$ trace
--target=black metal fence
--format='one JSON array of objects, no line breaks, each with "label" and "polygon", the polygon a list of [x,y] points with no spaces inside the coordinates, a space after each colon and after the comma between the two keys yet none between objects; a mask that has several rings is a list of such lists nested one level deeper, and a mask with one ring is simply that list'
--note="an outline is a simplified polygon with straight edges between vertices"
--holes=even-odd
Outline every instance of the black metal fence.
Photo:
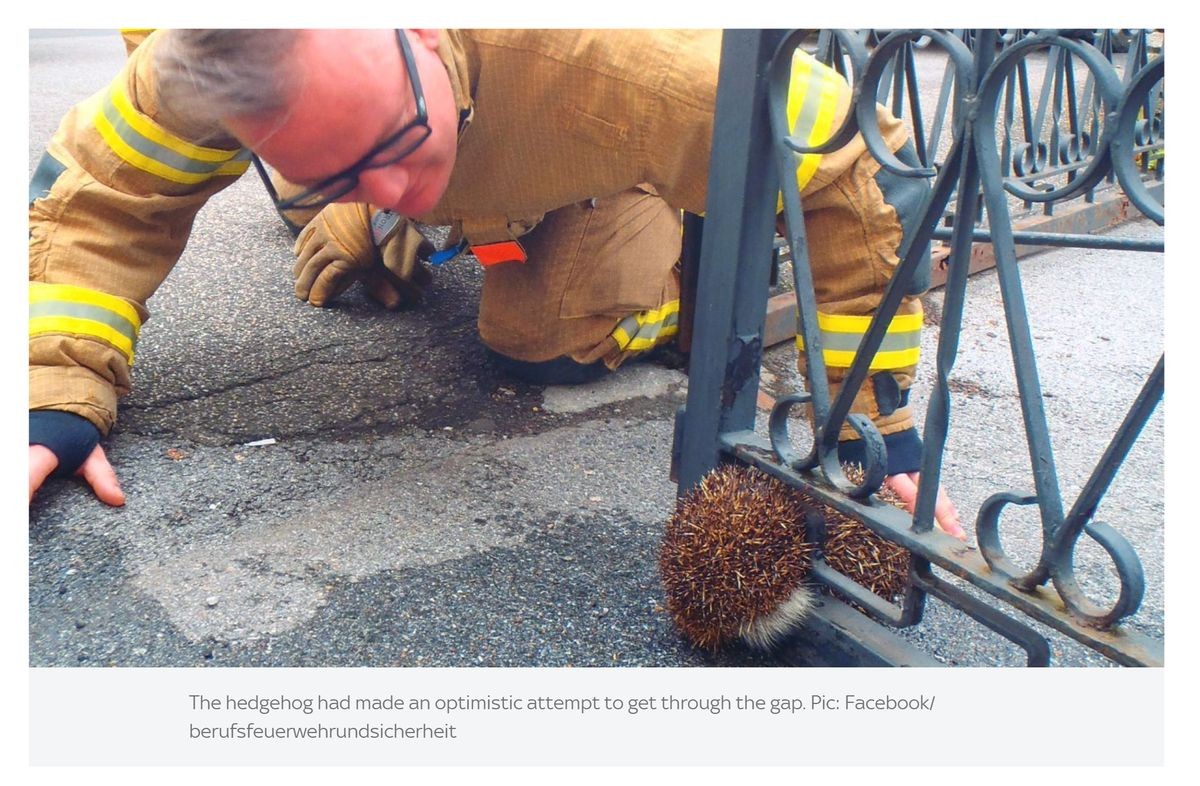
[{"label": "black metal fence", "polygon": [[[1031,666],[1049,662],[1050,645],[1022,616],[1056,629],[1124,665],[1162,664],[1162,643],[1121,626],[1144,597],[1145,574],[1134,547],[1115,528],[1094,519],[1096,507],[1163,394],[1164,366],[1161,357],[1078,497],[1068,506],[1060,490],[1016,257],[1016,245],[1054,245],[1162,252],[1162,241],[1014,229],[1013,211],[1034,207],[1047,214],[1068,200],[1093,200],[1106,187],[1118,186],[1140,213],[1163,225],[1164,56],[1150,57],[1146,31],[1133,31],[1121,67],[1113,63],[1115,32],[898,30],[887,33],[824,30],[817,38],[817,57],[846,74],[853,84],[853,105],[844,125],[822,145],[806,147],[791,136],[785,109],[793,52],[813,40],[810,31],[730,31],[725,34],[708,198],[697,285],[688,401],[676,424],[676,464],[681,492],[722,461],[749,463],[849,515],[912,552],[912,588],[900,603],[887,603],[818,560],[812,577],[853,601],[881,624],[904,627],[920,623],[927,594],[939,598],[1022,647]],[[904,239],[900,262],[838,395],[832,397],[826,377],[795,162],[796,154],[829,152],[847,143],[858,132],[886,171],[933,181],[917,230]],[[974,519],[979,550],[968,549],[934,528],[934,510],[950,419],[950,377],[958,352],[972,244],[983,240],[993,248],[1025,429],[1034,493],[999,490],[985,501]],[[949,241],[943,310],[931,392],[925,416],[921,491],[912,517],[871,497],[884,479],[886,446],[870,420],[850,413],[853,398],[933,240]],[[754,428],[778,193],[782,192],[799,318],[810,388],[776,400],[764,440]],[[1019,570],[1001,546],[1000,529],[1007,508],[1036,505],[1041,525],[1041,552],[1032,571]],[[1075,574],[1073,552],[1084,534],[1107,552],[1120,584],[1115,603],[1101,604],[1085,595]],[[920,163],[906,165],[888,149],[875,122],[877,100],[910,122]],[[934,110],[923,112],[913,50],[933,46],[945,53],[945,70]],[[848,422],[868,446],[864,481],[847,480],[838,461],[838,433]],[[811,449],[796,449],[788,413],[804,405],[811,413]],[[943,576],[948,573],[1004,603],[987,603]]]}]

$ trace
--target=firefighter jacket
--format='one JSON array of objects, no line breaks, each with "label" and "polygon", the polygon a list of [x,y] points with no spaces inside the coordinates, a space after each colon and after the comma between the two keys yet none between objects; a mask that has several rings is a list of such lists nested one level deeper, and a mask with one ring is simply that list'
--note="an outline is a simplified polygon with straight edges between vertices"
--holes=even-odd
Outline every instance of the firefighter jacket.
[{"label": "firefighter jacket", "polygon": [[[446,195],[422,222],[453,225],[474,245],[518,237],[550,210],[646,184],[676,209],[703,213],[720,49],[720,31],[448,30],[440,48],[462,118],[457,162]],[[115,419],[117,396],[128,392],[138,333],[148,316],[145,304],[179,258],[199,207],[246,170],[250,154],[221,128],[198,124],[157,99],[153,52],[163,33],[155,33],[136,49],[112,84],[70,111],[52,139],[30,186],[30,408],[66,410],[87,417],[106,434]],[[897,239],[866,235],[874,260],[840,269],[838,253],[813,259],[822,304],[846,314],[870,314],[889,275]],[[875,169],[861,162],[866,147],[860,139],[826,156],[799,156],[797,176],[808,208],[832,208],[831,216],[859,199],[855,192]],[[794,71],[805,90],[794,91],[792,114],[814,140],[836,128],[849,109],[850,93],[841,77],[800,53]],[[880,109],[880,124],[891,147],[897,150],[908,136],[901,123]],[[863,237],[866,212],[852,210],[852,227],[831,224],[840,235]]]}]

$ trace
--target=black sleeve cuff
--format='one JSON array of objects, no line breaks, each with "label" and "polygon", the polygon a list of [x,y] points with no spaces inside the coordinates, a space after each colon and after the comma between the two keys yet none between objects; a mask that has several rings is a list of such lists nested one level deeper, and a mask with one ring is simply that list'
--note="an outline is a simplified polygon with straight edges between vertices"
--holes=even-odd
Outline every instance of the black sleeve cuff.
[{"label": "black sleeve cuff", "polygon": [[71,476],[87,458],[99,442],[100,436],[97,427],[85,418],[68,412],[53,410],[29,411],[29,445],[44,445],[55,454],[59,462],[53,474],[57,476]]},{"label": "black sleeve cuff", "polygon": [[[923,444],[915,428],[886,435],[883,438],[887,451],[887,461],[886,474],[890,476],[899,474],[920,471],[923,452]],[[839,459],[843,463],[865,464],[865,452],[862,440],[856,439],[839,442]]]}]

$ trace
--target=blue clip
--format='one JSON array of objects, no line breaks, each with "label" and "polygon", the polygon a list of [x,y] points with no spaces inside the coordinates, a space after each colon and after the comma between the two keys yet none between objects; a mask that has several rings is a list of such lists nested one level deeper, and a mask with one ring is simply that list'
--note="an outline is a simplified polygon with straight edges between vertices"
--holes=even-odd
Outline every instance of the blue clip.
[{"label": "blue clip", "polygon": [[468,241],[464,238],[455,246],[443,250],[437,251],[430,255],[428,262],[435,267],[440,266],[456,257],[468,248]]}]

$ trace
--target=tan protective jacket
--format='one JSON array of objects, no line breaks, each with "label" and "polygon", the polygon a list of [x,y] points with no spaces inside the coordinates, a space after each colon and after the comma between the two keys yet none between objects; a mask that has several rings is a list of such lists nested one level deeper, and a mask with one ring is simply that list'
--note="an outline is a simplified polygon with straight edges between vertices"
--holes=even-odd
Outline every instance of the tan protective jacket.
[{"label": "tan protective jacket", "polygon": [[[674,207],[703,213],[720,45],[720,31],[665,31],[475,30],[447,32],[440,47],[459,107],[469,118],[461,134],[456,167],[444,198],[423,222],[457,225],[473,244],[519,236],[552,209],[647,183]],[[115,419],[117,395],[128,393],[137,332],[148,316],[145,304],[180,256],[196,213],[206,200],[246,170],[249,155],[220,127],[198,127],[157,101],[153,53],[162,34],[157,32],[136,49],[111,86],[71,110],[56,132],[30,189],[30,409],[62,409],[87,417],[106,434]],[[876,272],[816,270],[828,290],[823,301],[877,299],[881,286]],[[859,159],[865,148],[858,138],[846,148],[820,158],[802,193],[821,192]],[[881,123],[894,150],[906,135],[901,123],[881,113]],[[838,95],[835,123],[846,113],[850,94],[843,84]]]}]

